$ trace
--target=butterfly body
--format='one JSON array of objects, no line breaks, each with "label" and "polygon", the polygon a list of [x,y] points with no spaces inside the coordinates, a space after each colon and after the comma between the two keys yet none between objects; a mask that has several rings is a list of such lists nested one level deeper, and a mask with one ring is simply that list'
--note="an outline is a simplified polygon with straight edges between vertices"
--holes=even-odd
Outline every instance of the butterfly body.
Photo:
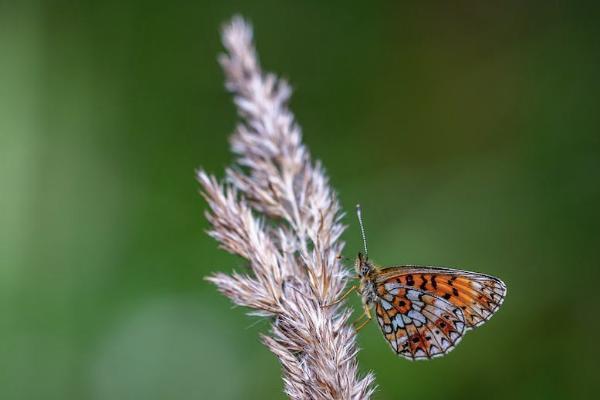
[{"label": "butterfly body", "polygon": [[370,309],[374,306],[378,322],[386,340],[397,354],[410,360],[430,359],[445,355],[455,347],[467,331],[483,324],[498,310],[506,293],[506,286],[500,279],[487,275],[472,272],[440,267],[406,266],[380,268],[371,263],[359,253],[355,265],[360,284],[358,289],[365,307],[365,313],[370,320]]}]

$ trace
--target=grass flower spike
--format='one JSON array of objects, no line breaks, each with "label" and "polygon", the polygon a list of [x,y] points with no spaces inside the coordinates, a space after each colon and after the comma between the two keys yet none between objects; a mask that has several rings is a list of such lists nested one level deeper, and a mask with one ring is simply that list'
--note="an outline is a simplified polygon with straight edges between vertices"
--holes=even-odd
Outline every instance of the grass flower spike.
[{"label": "grass flower spike", "polygon": [[321,165],[313,161],[307,148],[302,142],[301,130],[287,105],[292,91],[287,82],[261,70],[252,40],[252,28],[241,17],[235,17],[223,29],[223,42],[227,52],[219,58],[226,76],[226,88],[232,93],[241,120],[231,138],[231,147],[236,156],[234,164],[226,170],[225,183],[201,170],[196,174],[209,206],[207,217],[211,225],[209,234],[219,242],[222,248],[247,260],[248,270],[231,274],[217,273],[207,279],[236,304],[250,308],[252,314],[267,317],[272,321],[270,332],[262,336],[262,341],[278,358],[282,366],[285,393],[292,399],[367,399],[373,394],[373,374],[360,377],[356,357],[355,331],[347,322],[351,312],[340,303],[327,307],[341,295],[348,277],[338,258],[345,244],[339,239],[345,227],[340,223],[341,213],[337,198]]}]

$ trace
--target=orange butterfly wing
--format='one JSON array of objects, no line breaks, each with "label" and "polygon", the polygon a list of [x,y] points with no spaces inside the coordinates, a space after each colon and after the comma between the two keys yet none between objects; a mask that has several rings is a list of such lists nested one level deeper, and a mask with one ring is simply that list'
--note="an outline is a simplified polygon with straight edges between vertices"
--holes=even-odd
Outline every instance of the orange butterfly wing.
[{"label": "orange butterfly wing", "polygon": [[388,268],[379,271],[375,279],[377,293],[376,312],[379,324],[386,338],[396,353],[408,359],[413,360],[434,358],[446,354],[454,348],[466,331],[482,324],[494,314],[502,303],[506,293],[506,286],[500,279],[491,276],[465,271],[433,267],[405,266]]}]

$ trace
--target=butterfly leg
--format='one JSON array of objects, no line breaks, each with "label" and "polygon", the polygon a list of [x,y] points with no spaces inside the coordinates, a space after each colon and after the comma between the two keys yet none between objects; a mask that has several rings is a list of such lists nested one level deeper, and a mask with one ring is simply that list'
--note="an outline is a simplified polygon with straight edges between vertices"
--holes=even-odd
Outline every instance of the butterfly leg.
[{"label": "butterfly leg", "polygon": [[358,285],[354,285],[348,289],[342,296],[333,302],[329,304],[323,305],[320,307],[324,308],[337,304],[344,300],[349,295],[354,291],[358,289]]},{"label": "butterfly leg", "polygon": [[[352,324],[355,325],[356,332],[359,332],[367,323],[371,321],[372,317],[371,312],[369,306],[365,304],[364,307],[364,313]],[[359,321],[366,316],[366,319],[361,323],[357,326],[356,326]]]}]

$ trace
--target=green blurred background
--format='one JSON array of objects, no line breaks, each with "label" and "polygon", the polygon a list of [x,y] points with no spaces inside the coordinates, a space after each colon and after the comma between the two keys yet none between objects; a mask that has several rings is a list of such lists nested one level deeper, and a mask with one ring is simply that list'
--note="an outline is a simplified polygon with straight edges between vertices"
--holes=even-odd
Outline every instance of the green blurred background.
[{"label": "green blurred background", "polygon": [[363,204],[372,258],[384,265],[410,263],[456,266],[497,275],[508,283],[508,297],[502,309],[486,326],[470,334],[450,356],[430,362],[410,363],[393,355],[374,323],[359,333],[361,370],[376,372],[379,399],[528,398],[590,398],[598,394],[598,317],[600,161],[599,150],[600,35],[596,8],[562,1],[533,3],[509,2],[483,5],[478,2],[455,2],[451,5],[333,1],[195,2],[104,1],[0,2],[0,314],[0,399],[283,399],[279,363],[257,340],[269,325],[234,307],[202,278],[211,272],[235,270],[243,262],[226,254],[203,232],[207,227],[193,169],[201,166],[219,175],[232,158],[226,141],[237,119],[215,58],[220,50],[219,26],[236,12],[252,20],[263,67],[288,77],[295,88],[292,105],[314,157],[323,161],[347,213],[346,256],[353,257],[361,243],[352,208],[357,201]]}]

